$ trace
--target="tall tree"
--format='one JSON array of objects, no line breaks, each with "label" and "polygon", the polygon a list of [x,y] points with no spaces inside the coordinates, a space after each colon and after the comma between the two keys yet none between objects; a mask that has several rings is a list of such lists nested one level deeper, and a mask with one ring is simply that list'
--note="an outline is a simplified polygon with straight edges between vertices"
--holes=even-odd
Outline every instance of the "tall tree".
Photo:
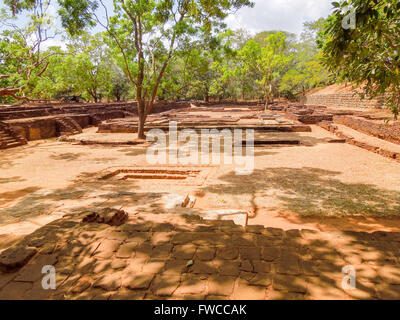
[{"label": "tall tree", "polygon": [[[129,79],[136,89],[136,97],[138,104],[139,123],[138,130],[138,138],[145,138],[144,125],[147,117],[153,108],[161,81],[174,54],[181,41],[186,41],[195,34],[200,27],[203,32],[211,32],[212,28],[221,23],[230,12],[253,4],[248,0],[218,0],[214,1],[190,0],[114,0],[114,9],[115,15],[111,16],[103,0],[96,1],[86,0],[59,0],[61,16],[65,27],[73,34],[78,33],[87,25],[99,24],[104,27],[117,46],[120,50]],[[101,19],[98,12],[100,6],[104,11],[105,19]]]},{"label": "tall tree", "polygon": [[307,91],[313,88],[329,84],[332,81],[330,72],[321,64],[321,53],[317,46],[317,34],[322,30],[325,19],[323,18],[318,19],[319,20],[304,23],[304,28],[299,41],[293,45],[295,52],[294,58],[288,71],[283,77],[280,86],[280,88],[284,95],[293,98],[299,94],[304,97]]},{"label": "tall tree", "polygon": [[266,37],[264,41],[265,45],[262,47],[260,61],[260,71],[262,74],[262,80],[259,82],[265,94],[266,103],[270,102],[279,85],[282,77],[287,71],[289,64],[293,58],[293,53],[287,50],[289,45],[286,41],[286,34],[281,32],[274,33]]},{"label": "tall tree", "polygon": [[[12,8],[13,15],[10,15],[5,12],[1,12],[0,21],[1,27],[3,31],[0,36],[0,98],[9,97],[19,100],[34,100],[30,96],[34,90],[36,82],[45,72],[49,65],[51,57],[61,53],[59,48],[54,47],[48,48],[44,48],[44,44],[55,37],[56,33],[53,28],[52,18],[49,14],[49,2],[40,0],[33,0],[21,2],[17,1],[5,0],[5,4]],[[19,21],[17,23],[17,15],[23,11],[26,11],[30,13],[24,24]]]}]

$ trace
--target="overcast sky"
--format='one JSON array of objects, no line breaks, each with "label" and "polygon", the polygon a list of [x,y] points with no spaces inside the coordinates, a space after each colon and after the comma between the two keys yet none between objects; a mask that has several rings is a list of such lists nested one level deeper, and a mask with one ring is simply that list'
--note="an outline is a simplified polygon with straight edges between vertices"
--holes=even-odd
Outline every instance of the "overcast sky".
[{"label": "overcast sky", "polygon": [[268,30],[283,30],[298,34],[302,32],[303,22],[316,20],[321,17],[326,17],[330,14],[332,7],[332,0],[252,0],[255,4],[255,8],[245,8],[238,11],[235,15],[228,17],[227,22],[229,27],[233,29],[244,28],[253,33]]}]

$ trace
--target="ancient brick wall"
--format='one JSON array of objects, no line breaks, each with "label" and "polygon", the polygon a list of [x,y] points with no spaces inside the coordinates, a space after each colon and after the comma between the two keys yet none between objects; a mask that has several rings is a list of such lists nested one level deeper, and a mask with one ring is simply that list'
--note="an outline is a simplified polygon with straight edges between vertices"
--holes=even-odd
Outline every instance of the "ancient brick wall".
[{"label": "ancient brick wall", "polygon": [[46,119],[24,120],[19,120],[21,121],[16,120],[10,123],[11,127],[28,141],[31,141],[51,138],[56,136],[56,120],[53,118],[44,118]]},{"label": "ancient brick wall", "polygon": [[372,108],[381,107],[384,105],[384,101],[383,97],[371,100],[367,99],[361,99],[358,94],[350,93],[344,93],[342,94],[337,94],[315,95],[309,95],[305,97],[303,102],[307,105],[319,105],[328,107],[359,108]]},{"label": "ancient brick wall", "polygon": [[391,142],[400,144],[400,123],[396,123],[392,125],[387,125],[366,120],[361,118],[349,116],[337,116],[333,118],[334,123],[345,125],[353,129]]}]

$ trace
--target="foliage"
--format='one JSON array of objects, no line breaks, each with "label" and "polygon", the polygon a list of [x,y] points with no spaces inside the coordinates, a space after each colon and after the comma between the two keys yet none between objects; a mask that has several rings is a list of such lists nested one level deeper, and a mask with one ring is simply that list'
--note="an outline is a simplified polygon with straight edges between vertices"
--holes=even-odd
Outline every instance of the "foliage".
[{"label": "foliage", "polygon": [[[265,31],[252,36],[245,30],[228,30],[222,21],[229,13],[242,7],[252,5],[249,0],[228,0],[214,1],[192,0],[124,0],[115,0],[112,5],[101,0],[59,0],[59,16],[68,34],[64,39],[64,49],[42,45],[50,38],[43,38],[40,44],[46,48],[38,50],[36,46],[20,39],[21,31],[36,35],[40,26],[50,28],[50,21],[36,9],[49,1],[39,0],[29,0],[13,1],[5,1],[16,15],[32,11],[35,21],[20,30],[6,27],[0,42],[0,74],[10,75],[0,79],[4,87],[10,86],[11,81],[15,82],[16,97],[28,99],[26,95],[42,99],[61,99],[66,96],[76,95],[92,101],[137,99],[139,107],[139,136],[143,134],[144,123],[156,100],[219,99],[261,99],[268,102],[277,97],[293,97],[315,87],[327,84],[331,81],[330,74],[320,63],[321,54],[316,45],[316,35],[326,23],[323,19],[305,24],[305,30],[298,41],[296,35],[283,31]],[[41,71],[34,71],[29,61],[30,57],[42,62],[36,67]],[[105,31],[95,34],[89,29],[95,25],[102,27]]]},{"label": "foliage", "polygon": [[[400,3],[396,0],[350,0],[341,3],[333,2],[335,9],[333,13],[327,20],[323,30],[319,35],[318,43],[322,50],[324,64],[341,79],[364,87],[366,95],[372,98],[386,94],[387,104],[392,107],[394,113],[398,116],[400,109],[400,29]],[[356,25],[354,29],[344,29],[342,23],[348,14],[343,8],[349,4],[355,9]]]},{"label": "foliage", "polygon": [[[125,1],[119,0],[114,1],[114,15],[110,16],[106,6],[102,0],[97,1],[83,0],[58,0],[61,7],[60,14],[64,25],[71,34],[78,34],[88,24],[99,24],[106,30],[120,52],[120,61],[124,64],[124,69],[130,81],[136,87],[136,98],[138,102],[139,124],[139,137],[144,138],[144,123],[154,104],[161,82],[174,55],[180,45],[188,42],[200,31],[208,34],[221,23],[231,10],[236,10],[244,6],[253,5],[249,0],[228,0],[214,1],[192,0],[129,0]],[[106,19],[101,21],[96,10],[99,6],[104,8]]]},{"label": "foliage", "polygon": [[[17,16],[11,16],[3,10],[0,14],[1,31],[0,38],[0,98],[8,100],[11,97],[18,100],[33,100],[28,96],[34,92],[38,81],[48,68],[50,58],[60,53],[59,48],[53,47],[44,48],[43,44],[48,40],[54,38],[57,32],[53,30],[52,17],[48,14],[49,4],[40,0],[34,1],[32,0],[25,3],[14,1],[16,5],[13,10],[14,14],[27,10],[30,14],[25,25],[20,25],[17,21]],[[41,98],[42,94],[36,91],[36,97]],[[6,1],[7,5],[12,1]]]}]

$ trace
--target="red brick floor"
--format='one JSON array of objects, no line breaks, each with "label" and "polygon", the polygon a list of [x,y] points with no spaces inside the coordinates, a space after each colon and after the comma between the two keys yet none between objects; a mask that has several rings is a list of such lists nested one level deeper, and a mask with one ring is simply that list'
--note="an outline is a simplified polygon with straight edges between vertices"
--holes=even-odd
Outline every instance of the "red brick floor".
[{"label": "red brick floor", "polygon": [[[203,221],[196,217],[173,215],[147,215],[131,217],[127,223],[118,227],[99,224],[81,224],[82,217],[70,215],[51,223],[23,239],[16,247],[35,248],[36,253],[25,266],[12,272],[0,274],[0,299],[256,299],[400,299],[400,233],[388,232],[322,232],[307,230],[284,230],[259,226],[239,227],[228,221]],[[56,290],[43,290],[42,285],[42,267],[51,264],[56,270]],[[342,273],[342,267],[352,265],[356,271],[356,290],[345,290],[341,287],[346,274]]]}]

